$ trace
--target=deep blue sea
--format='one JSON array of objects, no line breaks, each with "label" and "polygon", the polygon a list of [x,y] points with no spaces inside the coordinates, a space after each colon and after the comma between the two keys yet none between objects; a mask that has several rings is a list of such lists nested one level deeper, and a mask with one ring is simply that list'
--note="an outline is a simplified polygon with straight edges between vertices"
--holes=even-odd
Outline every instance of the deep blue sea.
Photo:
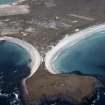
[{"label": "deep blue sea", "polygon": [[0,0],[0,4],[6,4],[11,3],[16,1],[18,0]]},{"label": "deep blue sea", "polygon": [[26,50],[20,46],[11,42],[6,41],[4,40],[5,41],[0,41],[0,105],[24,105],[24,104],[22,97],[20,85],[23,78],[25,78],[30,75],[30,65],[31,61],[30,56]]}]

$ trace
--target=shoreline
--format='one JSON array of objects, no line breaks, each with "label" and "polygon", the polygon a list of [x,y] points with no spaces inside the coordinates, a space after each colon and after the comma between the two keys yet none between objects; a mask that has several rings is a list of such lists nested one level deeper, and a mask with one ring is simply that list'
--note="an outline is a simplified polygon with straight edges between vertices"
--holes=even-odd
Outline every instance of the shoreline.
[{"label": "shoreline", "polygon": [[[51,64],[53,61],[52,57],[53,58],[54,56],[54,60],[57,56],[54,55],[58,54],[56,53],[65,47],[67,47],[68,44],[70,44],[69,47],[72,46],[78,42],[92,35],[93,35],[94,32],[97,32],[105,30],[105,24],[98,24],[100,25],[95,25],[91,27],[89,27],[78,32],[73,34],[70,35],[72,36],[67,36],[60,40],[57,45],[46,53],[45,60],[44,59],[46,68],[50,73],[55,74],[59,74],[60,72],[54,69],[54,68],[53,64]],[[59,54],[58,55],[59,57]]]}]

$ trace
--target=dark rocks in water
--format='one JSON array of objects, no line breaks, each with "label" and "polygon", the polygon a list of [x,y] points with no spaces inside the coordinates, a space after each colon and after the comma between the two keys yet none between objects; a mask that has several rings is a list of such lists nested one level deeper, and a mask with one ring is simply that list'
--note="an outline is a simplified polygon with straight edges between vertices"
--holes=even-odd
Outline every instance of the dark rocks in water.
[{"label": "dark rocks in water", "polygon": [[71,99],[66,96],[51,96],[49,97],[45,97],[41,99],[37,102],[36,102],[32,105],[79,105],[75,103],[76,102],[71,101]]},{"label": "dark rocks in water", "polygon": [[86,97],[83,99],[81,104],[79,105],[105,105],[105,87],[100,87],[102,88],[97,88],[94,93],[91,97]]},{"label": "dark rocks in water", "polygon": [[0,96],[0,105],[23,105],[19,99],[14,95],[16,94],[3,94],[1,95]]},{"label": "dark rocks in water", "polygon": [[83,98],[81,104],[79,105],[91,105],[92,101],[96,99],[97,98],[96,93],[95,91],[91,96],[87,96]]},{"label": "dark rocks in water", "polygon": [[83,75],[83,73],[82,72],[78,70],[75,70],[71,72],[72,74]]},{"label": "dark rocks in water", "polygon": [[84,75],[81,71],[77,70],[75,70],[71,72],[61,72],[60,74],[64,75],[63,74],[65,75],[66,73],[66,75],[71,74],[80,75]]},{"label": "dark rocks in water", "polygon": [[93,100],[92,104],[97,105],[105,105],[105,87],[103,88],[99,88],[96,90],[97,96],[98,97],[94,100]]}]

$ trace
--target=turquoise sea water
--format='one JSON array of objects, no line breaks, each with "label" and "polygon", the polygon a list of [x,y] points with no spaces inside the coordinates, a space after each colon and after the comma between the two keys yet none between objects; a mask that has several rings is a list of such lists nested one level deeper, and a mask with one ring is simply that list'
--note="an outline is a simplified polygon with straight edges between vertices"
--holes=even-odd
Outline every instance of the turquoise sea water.
[{"label": "turquoise sea water", "polygon": [[63,73],[78,72],[78,71],[84,74],[93,75],[101,75],[105,76],[105,33],[103,32],[99,32],[95,33],[91,36],[87,38],[80,41],[71,47],[69,47],[69,43],[66,48],[63,49],[65,50],[60,50],[59,53],[60,53],[58,57],[53,61],[53,63],[55,70],[59,71],[59,72]]},{"label": "turquoise sea water", "polygon": [[6,4],[11,3],[16,1],[18,0],[0,0],[0,4]]}]

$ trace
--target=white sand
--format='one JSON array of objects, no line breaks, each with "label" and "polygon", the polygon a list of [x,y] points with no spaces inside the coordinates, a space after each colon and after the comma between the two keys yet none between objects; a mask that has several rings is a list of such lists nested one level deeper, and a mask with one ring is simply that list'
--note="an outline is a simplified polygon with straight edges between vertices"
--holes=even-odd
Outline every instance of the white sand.
[{"label": "white sand", "polygon": [[65,39],[60,40],[60,42],[53,48],[49,51],[47,53],[45,57],[45,64],[46,68],[49,72],[53,74],[57,74],[60,73],[59,70],[55,70],[54,67],[53,62],[51,62],[59,56],[58,52],[60,52],[60,50],[61,50],[66,47],[67,47],[68,43],[70,48],[70,46],[72,46],[83,39],[88,37],[92,35],[93,35],[93,33],[101,31],[105,31],[105,24],[101,24],[99,25],[90,27],[79,32],[72,34],[70,34],[72,35],[64,38]]},{"label": "white sand", "polygon": [[30,12],[29,7],[28,5],[12,5],[6,4],[8,5],[0,5],[0,16],[8,16],[15,15],[24,14],[28,14]]},{"label": "white sand", "polygon": [[[25,49],[26,49],[26,50],[30,55],[32,60],[31,67],[31,73],[29,77],[28,78],[32,76],[37,70],[41,63],[41,58],[37,50],[38,49],[36,49],[30,44],[22,40],[16,38],[10,37],[5,37],[7,36],[4,37],[0,37],[0,41],[3,40],[7,40],[8,41],[19,45]],[[27,79],[27,78],[26,77],[26,79]]]}]

